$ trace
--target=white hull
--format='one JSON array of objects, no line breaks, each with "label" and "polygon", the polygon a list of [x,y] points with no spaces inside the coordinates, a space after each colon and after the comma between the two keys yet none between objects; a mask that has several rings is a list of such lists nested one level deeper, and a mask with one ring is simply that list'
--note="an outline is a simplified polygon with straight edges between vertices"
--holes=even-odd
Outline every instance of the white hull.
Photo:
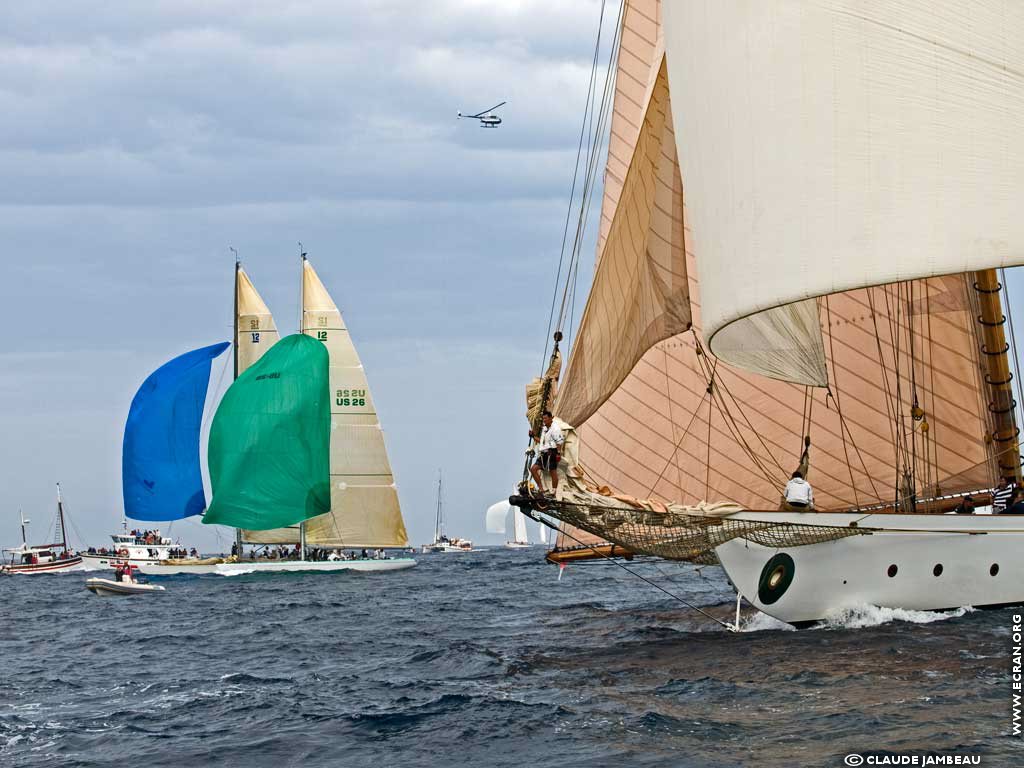
[{"label": "white hull", "polygon": [[165,588],[161,586],[128,582],[120,582],[99,578],[91,578],[86,580],[85,586],[90,591],[99,596],[123,596],[139,594],[146,594],[164,592]]},{"label": "white hull", "polygon": [[[865,605],[916,610],[939,610],[970,606],[980,608],[1024,603],[1024,516],[850,514],[846,513],[742,513],[731,518],[847,527],[853,521],[858,527],[877,529],[870,535],[858,535],[812,545],[771,548],[737,538],[715,549],[732,584],[745,599],[760,610],[784,622],[798,625],[822,620],[841,611]],[[780,565],[791,572],[792,581],[786,586],[778,582],[774,594],[769,586],[771,574]],[[778,556],[771,569],[767,561]]]},{"label": "white hull", "polygon": [[506,542],[504,545],[505,548],[510,549],[529,549],[533,546],[529,543],[513,542]]},{"label": "white hull", "polygon": [[422,554],[437,553],[445,553],[466,552],[477,551],[471,548],[465,548],[447,545],[424,545],[421,550]]},{"label": "white hull", "polygon": [[82,556],[83,566],[85,570],[96,570],[113,569],[116,563],[122,563],[127,562],[132,565],[138,566],[159,564],[162,560],[155,558],[142,558],[136,557],[120,558],[115,555],[83,554]]},{"label": "white hull", "polygon": [[50,573],[63,573],[84,570],[83,560],[78,557],[67,559],[35,564],[6,564],[0,565],[0,573],[14,575],[34,575]]},{"label": "white hull", "polygon": [[368,572],[404,570],[416,566],[416,561],[410,558],[395,558],[379,560],[298,561],[293,560],[271,561],[242,561],[227,563],[187,565],[166,565],[147,563],[133,563],[139,565],[139,571],[147,575],[215,574],[228,576],[252,573],[275,572],[334,572],[348,570]]}]

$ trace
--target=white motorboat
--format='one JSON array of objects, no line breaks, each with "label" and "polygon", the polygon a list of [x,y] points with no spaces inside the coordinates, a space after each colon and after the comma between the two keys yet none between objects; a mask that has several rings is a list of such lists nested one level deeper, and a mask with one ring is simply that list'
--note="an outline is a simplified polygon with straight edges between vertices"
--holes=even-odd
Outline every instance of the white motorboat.
[{"label": "white motorboat", "polygon": [[117,563],[114,580],[95,577],[87,579],[85,583],[86,589],[99,596],[119,596],[165,592],[165,587],[157,585],[152,585],[138,580],[135,574],[139,567],[126,563]]},{"label": "white motorboat", "polygon": [[183,547],[175,546],[172,539],[161,535],[160,530],[144,531],[128,531],[127,520],[122,520],[122,533],[111,534],[112,546],[98,550],[92,548],[80,554],[86,570],[93,570],[114,568],[117,563],[126,561],[134,565],[143,566],[152,566],[167,562],[175,557],[175,550],[185,551]]}]

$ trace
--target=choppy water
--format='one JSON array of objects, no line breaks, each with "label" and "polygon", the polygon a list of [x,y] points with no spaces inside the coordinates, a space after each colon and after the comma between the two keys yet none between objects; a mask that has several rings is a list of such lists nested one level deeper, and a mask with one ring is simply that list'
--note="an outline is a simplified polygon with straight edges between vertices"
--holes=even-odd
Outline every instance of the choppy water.
[{"label": "choppy water", "polygon": [[[611,565],[570,566],[559,583],[556,568],[540,562],[541,551],[499,551],[423,556],[412,571],[388,574],[186,576],[157,579],[168,591],[153,597],[97,598],[83,588],[85,573],[0,579],[0,765],[25,766],[414,766],[628,765],[632,766],[841,765],[845,753],[868,750],[957,750],[986,755],[984,765],[1024,765],[1022,741],[1010,737],[1010,611],[894,614],[873,609],[840,618],[830,627],[794,632],[762,617],[749,620],[746,633],[730,634]],[[719,569],[647,564],[636,569],[725,619],[732,612],[731,594]]]}]

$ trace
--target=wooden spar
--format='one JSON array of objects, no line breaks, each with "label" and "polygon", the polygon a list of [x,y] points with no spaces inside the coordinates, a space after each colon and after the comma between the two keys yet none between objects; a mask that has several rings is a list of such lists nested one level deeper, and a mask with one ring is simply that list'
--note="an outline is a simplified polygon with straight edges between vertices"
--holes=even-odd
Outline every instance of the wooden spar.
[{"label": "wooden spar", "polygon": [[608,544],[583,545],[569,549],[553,549],[546,554],[546,561],[556,564],[619,557],[629,560],[633,559],[633,552],[620,545],[606,543]]},{"label": "wooden spar", "polygon": [[992,444],[998,467],[999,475],[1012,477],[1017,484],[1021,482],[1020,454],[1017,442],[1018,429],[1016,422],[1012,383],[1008,354],[1009,349],[1003,328],[1006,318],[1002,311],[1000,296],[1001,287],[995,268],[973,272],[974,286],[978,296],[980,311],[978,320],[982,328],[982,365],[988,392],[989,408],[993,423]]}]

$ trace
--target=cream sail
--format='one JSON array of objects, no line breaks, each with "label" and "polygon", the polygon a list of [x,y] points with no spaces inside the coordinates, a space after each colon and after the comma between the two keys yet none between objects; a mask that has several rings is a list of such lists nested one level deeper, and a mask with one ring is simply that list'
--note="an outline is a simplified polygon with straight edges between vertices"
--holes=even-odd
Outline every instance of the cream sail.
[{"label": "cream sail", "polygon": [[[541,509],[564,525],[638,553],[709,562],[719,556],[740,592],[757,607],[785,620],[808,621],[851,599],[896,607],[933,608],[1024,600],[1024,591],[986,581],[1003,572],[1024,531],[1009,519],[936,517],[971,493],[984,504],[999,474],[1020,477],[1016,422],[997,268],[1024,262],[1024,221],[1014,214],[1024,202],[1024,140],[1014,128],[1024,117],[1024,45],[1004,31],[1024,27],[1024,8],[993,3],[819,2],[683,2],[663,5],[656,0],[627,0],[624,11],[597,271],[553,411],[579,433],[578,457],[565,457],[558,500],[516,499],[526,511]],[[806,436],[812,438],[810,475],[818,507],[836,514],[778,512],[781,491],[798,461]],[[942,559],[958,563],[957,578],[894,579],[887,568],[851,574],[847,591],[821,586],[864,559],[931,567]],[[788,597],[759,589],[759,580],[794,561],[802,573]]]},{"label": "cream sail", "polygon": [[302,285],[302,332],[324,342],[330,356],[330,383],[332,398],[331,469],[331,513],[306,523],[307,541],[312,545],[327,547],[408,547],[408,538],[381,427],[363,367],[341,314],[309,261],[304,258]]}]

